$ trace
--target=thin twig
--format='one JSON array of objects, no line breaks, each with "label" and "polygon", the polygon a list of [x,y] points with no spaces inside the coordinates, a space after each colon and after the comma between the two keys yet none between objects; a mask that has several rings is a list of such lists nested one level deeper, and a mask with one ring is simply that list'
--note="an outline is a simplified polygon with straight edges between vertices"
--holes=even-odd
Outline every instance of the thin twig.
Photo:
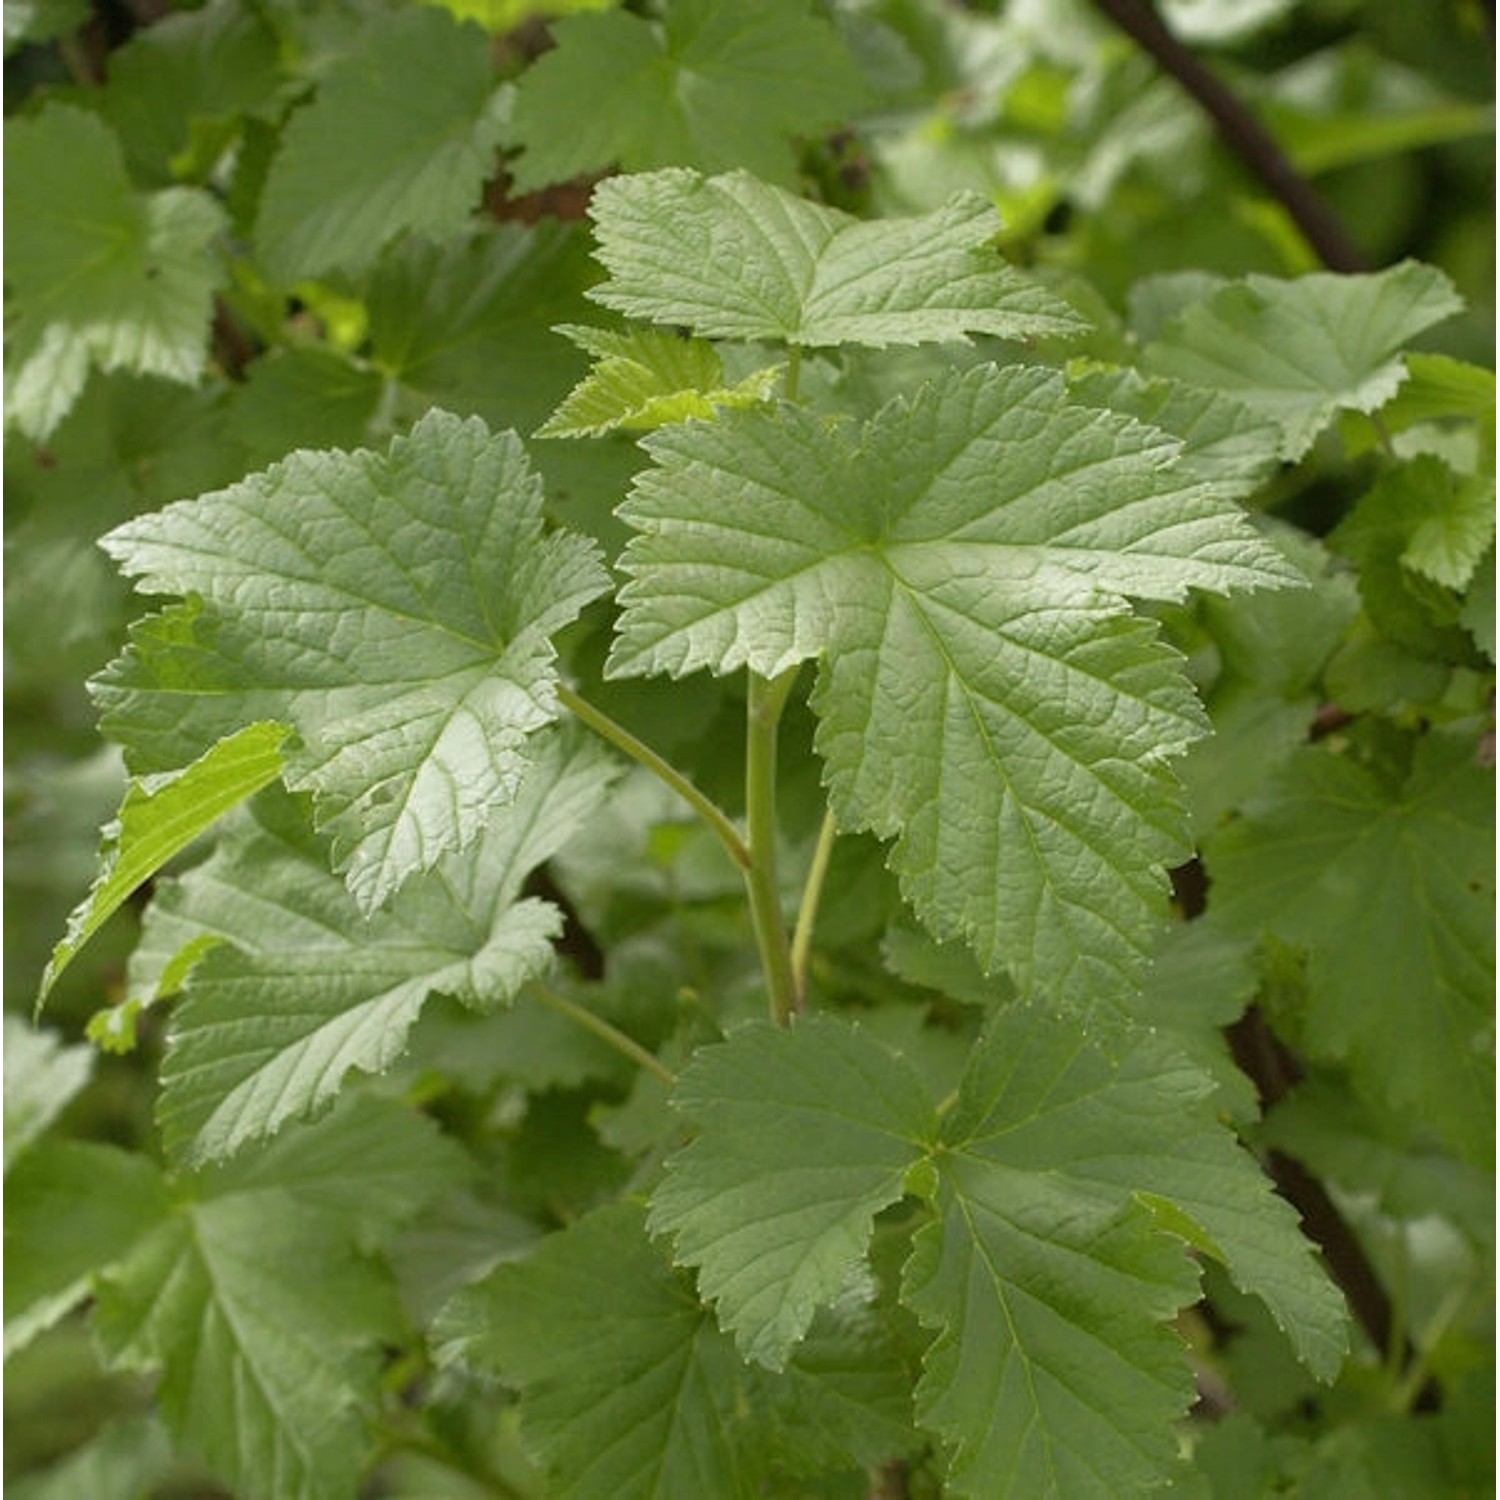
[{"label": "thin twig", "polygon": [[539,983],[529,985],[529,992],[546,1005],[599,1037],[614,1049],[638,1065],[652,1072],[670,1087],[676,1086],[676,1076],[661,1060],[619,1029],[579,1004]]},{"label": "thin twig", "polygon": [[1265,127],[1225,82],[1174,36],[1148,0],[1093,0],[1094,5],[1152,56],[1214,120],[1226,145],[1281,203],[1325,265],[1331,270],[1350,273],[1369,270],[1369,261],[1325,199],[1295,167]]},{"label": "thin twig", "polygon": [[732,820],[704,793],[659,754],[572,689],[560,684],[557,690],[559,701],[586,725],[653,773],[687,802],[700,816],[719,840],[735,864],[743,871],[750,867],[751,857],[749,847]]}]

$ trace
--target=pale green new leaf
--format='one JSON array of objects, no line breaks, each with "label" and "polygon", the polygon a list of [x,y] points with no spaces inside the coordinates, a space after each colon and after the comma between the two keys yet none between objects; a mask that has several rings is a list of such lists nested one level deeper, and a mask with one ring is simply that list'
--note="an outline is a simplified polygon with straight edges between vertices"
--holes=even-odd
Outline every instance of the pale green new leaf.
[{"label": "pale green new leaf", "polygon": [[663,1500],[691,1496],[745,1500],[759,1492],[739,1450],[756,1433],[744,1401],[749,1375],[686,1279],[645,1236],[642,1208],[627,1201],[591,1213],[547,1241],[526,1262],[502,1264],[447,1307],[435,1330],[440,1356],[495,1373],[520,1389],[522,1430],[528,1445],[571,1500]]},{"label": "pale green new leaf", "polygon": [[1354,276],[1319,273],[1288,281],[1253,275],[1221,289],[1182,312],[1143,353],[1144,370],[1225,392],[1276,422],[1281,429],[1283,457],[1299,459],[1340,410],[1374,412],[1394,395],[1407,375],[1399,351],[1413,337],[1461,309],[1463,303],[1443,272],[1414,262],[1404,262],[1378,274]]},{"label": "pale green new leaf", "polygon": [[557,329],[596,357],[589,375],[573,389],[536,435],[559,437],[595,436],[618,429],[640,431],[695,418],[711,419],[719,407],[746,407],[768,398],[780,373],[779,366],[756,371],[729,389],[723,385],[722,363],[712,344],[643,328],[617,333],[600,328],[565,326]]},{"label": "pale green new leaf", "polygon": [[50,435],[81,393],[90,368],[122,369],[192,384],[200,378],[208,347],[212,294],[221,277],[210,244],[225,227],[224,214],[207,194],[181,187],[141,196],[131,185],[117,141],[102,120],[75,107],[53,106],[37,116],[7,123],[5,147],[6,282],[16,293],[19,319],[8,331],[7,412],[25,434],[40,441]]},{"label": "pale green new leaf", "polygon": [[[183,1450],[200,1454],[229,1489],[257,1500],[316,1500],[353,1492],[368,1460],[368,1423],[376,1408],[384,1342],[400,1340],[401,1318],[392,1280],[365,1252],[421,1207],[462,1180],[461,1159],[429,1123],[389,1103],[365,1098],[306,1131],[285,1136],[256,1161],[253,1172],[204,1173],[179,1180],[170,1214],[98,1281],[94,1324],[100,1347],[116,1367],[162,1371],[156,1397],[163,1419]],[[339,1161],[339,1192],[330,1195],[323,1174],[306,1175],[308,1152]],[[364,1175],[372,1175],[371,1197],[360,1194]]]},{"label": "pale green new leaf", "polygon": [[1213,884],[1211,918],[1249,935],[1266,932],[1307,949],[1310,1001],[1302,1025],[1302,1043],[1313,1055],[1347,1062],[1368,1098],[1420,1113],[1469,1161],[1488,1162],[1493,1147],[1494,849],[1494,775],[1480,764],[1473,736],[1433,732],[1419,742],[1405,784],[1391,786],[1349,758],[1310,748],[1300,753],[1246,817],[1223,830],[1209,846],[1207,861]]},{"label": "pale green new leaf", "polygon": [[257,246],[271,275],[285,285],[337,268],[356,270],[370,265],[383,247],[405,230],[436,239],[459,234],[478,204],[484,182],[495,171],[495,151],[503,133],[487,39],[477,27],[460,26],[440,10],[417,6],[373,19],[359,46],[324,75],[313,102],[292,117],[266,182],[257,225]]},{"label": "pale green new leaf", "polygon": [[629,172],[680,165],[710,171],[739,166],[788,185],[795,180],[792,140],[836,124],[863,101],[865,92],[859,71],[828,21],[809,14],[808,0],[739,0],[730,7],[711,0],[671,0],[660,24],[623,12],[564,18],[552,27],[556,45],[525,71],[517,86],[512,135],[525,148],[515,167],[517,185],[523,192],[617,166]]},{"label": "pale green new leaf", "polygon": [[652,1193],[649,1228],[674,1238],[675,1260],[698,1268],[698,1284],[745,1357],[778,1370],[807,1331],[817,1308],[831,1306],[849,1286],[865,1259],[875,1215],[902,1197],[904,1174],[925,1149],[934,1111],[920,1074],[858,1028],[831,1017],[809,1017],[787,1030],[762,1025],[741,1030],[723,1045],[700,1051],[679,1081],[672,1100],[700,1129],[691,1143],[671,1160],[666,1177]]},{"label": "pale green new leaf", "polygon": [[365,918],[345,886],[328,871],[326,851],[287,799],[261,801],[259,821],[242,820],[207,862],[160,892],[148,917],[135,974],[166,966],[182,951],[201,953],[205,936],[218,945],[192,969],[164,1057],[158,1114],[167,1151],[190,1160],[221,1157],[332,1100],[350,1070],[379,1072],[404,1051],[408,1033],[430,995],[442,993],[480,1010],[500,1006],[549,968],[561,918],[549,903],[519,897],[526,874],[565,842],[602,802],[613,775],[603,751],[553,736],[528,772],[515,799],[483,838],[441,860],[431,875],[404,888],[387,907]]},{"label": "pale green new leaf", "polygon": [[706,338],[782,341],[799,346],[883,345],[963,340],[972,332],[1013,339],[1081,333],[1086,325],[1068,306],[1006,263],[991,243],[1001,226],[988,200],[975,193],[960,193],[935,212],[913,218],[861,221],[833,208],[808,202],[739,170],[709,179],[685,170],[668,170],[600,183],[591,203],[600,259],[611,277],[588,294],[597,302],[630,316],[670,325],[685,325]]},{"label": "pale green new leaf", "polygon": [[607,586],[593,546],[574,534],[542,534],[542,490],[514,434],[491,435],[480,421],[433,411],[383,453],[300,453],[230,488],[129,522],[103,541],[145,592],[188,594],[188,601],[136,629],[131,650],[94,684],[106,727],[138,764],[171,767],[249,720],[272,719],[292,725],[300,738],[286,748],[288,786],[314,792],[316,815],[362,911],[374,911],[412,874],[473,841],[492,814],[513,799],[529,757],[527,738],[556,716],[554,652],[549,637]]},{"label": "pale green new leaf", "polygon": [[1153,428],[1069,401],[1059,375],[1038,368],[977,366],[888,405],[860,430],[798,409],[723,413],[716,422],[665,430],[644,440],[656,466],[642,474],[620,514],[640,531],[621,560],[630,575],[613,673],[753,670],[772,677],[796,662],[819,656],[817,741],[840,826],[898,838],[891,861],[920,917],[940,937],[964,935],[989,970],[1005,963],[1026,989],[1089,1005],[1128,993],[1153,941],[1161,892],[1159,868],[1187,856],[1180,796],[1165,762],[1203,732],[1202,714],[1176,661],[1125,608],[1124,595],[1177,599],[1193,586],[1219,591],[1296,581],[1295,570],[1248,526],[1215,484],[1175,467],[1178,444]]},{"label": "pale green new leaf", "polygon": [[1023,1006],[1000,1011],[974,1052],[937,1156],[939,1222],[921,1232],[906,1274],[905,1300],[937,1333],[917,1395],[918,1419],[943,1435],[951,1448],[955,1493],[986,1497],[1109,1497],[1146,1491],[1170,1480],[1175,1449],[1169,1426],[1192,1394],[1181,1349],[1163,1323],[1196,1295],[1196,1275],[1175,1235],[1227,1264],[1238,1282],[1265,1299],[1316,1373],[1329,1378],[1343,1355],[1342,1305],[1298,1234],[1295,1216],[1214,1115],[1211,1080],[1150,1035],[1089,1040],[1072,1024]]},{"label": "pale green new leaf", "polygon": [[93,1066],[93,1054],[87,1047],[66,1045],[57,1034],[28,1024],[21,1016],[7,1010],[3,1024],[4,1037],[3,1140],[4,1170],[8,1172],[13,1161],[41,1136],[56,1117],[87,1082]]},{"label": "pale green new leaf", "polygon": [[221,741],[180,772],[141,778],[131,784],[115,821],[106,826],[98,876],[90,892],[70,916],[67,933],[55,947],[43,977],[39,1005],[77,952],[130,895],[225,813],[277,778],[283,769],[282,744],[289,733],[284,726],[259,722]]}]

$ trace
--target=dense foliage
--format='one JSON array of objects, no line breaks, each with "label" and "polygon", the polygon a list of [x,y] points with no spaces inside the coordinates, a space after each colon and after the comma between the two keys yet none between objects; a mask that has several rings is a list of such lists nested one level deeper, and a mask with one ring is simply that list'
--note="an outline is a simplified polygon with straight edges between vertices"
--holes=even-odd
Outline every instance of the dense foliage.
[{"label": "dense foliage", "polygon": [[1488,11],[1383,0],[1009,0],[663,0],[654,4],[212,0],[200,7],[7,4],[6,1479],[18,1500],[188,1495],[848,1500],[1431,1497],[1493,1493],[1494,440]]}]

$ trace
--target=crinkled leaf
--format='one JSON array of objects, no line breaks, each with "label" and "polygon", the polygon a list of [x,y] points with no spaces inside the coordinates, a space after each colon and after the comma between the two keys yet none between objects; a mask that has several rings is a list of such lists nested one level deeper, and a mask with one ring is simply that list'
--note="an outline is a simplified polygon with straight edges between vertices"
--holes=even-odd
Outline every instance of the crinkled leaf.
[{"label": "crinkled leaf", "polygon": [[1069,383],[1070,394],[1080,402],[1132,416],[1179,439],[1183,446],[1177,462],[1177,471],[1234,498],[1243,497],[1268,480],[1278,467],[1279,431],[1263,414],[1229,396],[1167,379],[1147,379],[1131,370],[1089,372]]},{"label": "crinkled leaf", "polygon": [[564,326],[558,329],[597,358],[588,376],[572,391],[538,432],[538,436],[596,436],[615,429],[646,430],[694,418],[711,419],[718,407],[749,407],[768,397],[780,372],[776,366],[756,371],[730,389],[724,386],[721,360],[711,344],[653,330],[633,329],[622,334],[596,328]]},{"label": "crinkled leaf", "polygon": [[167,1211],[167,1192],[160,1171],[148,1157],[101,1144],[70,1141],[44,1141],[25,1155],[5,1181],[4,1350],[7,1359],[60,1319],[88,1295],[94,1275],[126,1256],[141,1238],[161,1222]]},{"label": "crinkled leaf", "polygon": [[858,69],[827,20],[809,14],[807,0],[742,0],[730,7],[707,0],[672,0],[660,25],[624,12],[566,18],[552,28],[556,45],[524,73],[517,86],[512,135],[525,148],[515,168],[517,187],[525,191],[617,166],[629,171],[678,166],[714,171],[740,165],[778,183],[794,181],[792,140],[836,123],[862,102],[865,92]]},{"label": "crinkled leaf", "polygon": [[351,1069],[379,1072],[404,1050],[408,1033],[429,996],[440,992],[479,1010],[499,1006],[550,966],[561,917],[549,903],[519,897],[526,875],[569,837],[603,800],[613,773],[602,751],[559,737],[549,742],[525,777],[516,798],[485,836],[400,892],[389,906],[366,919],[343,884],[328,872],[326,850],[287,800],[261,803],[259,821],[243,820],[207,862],[159,894],[147,921],[136,973],[212,937],[218,945],[192,969],[170,1036],[158,1113],[167,1150],[191,1160],[222,1156],[333,1099]]},{"label": "crinkled leaf", "polygon": [[312,103],[292,117],[266,182],[257,225],[257,245],[271,274],[285,284],[338,267],[354,271],[369,265],[383,247],[403,231],[414,230],[435,239],[460,233],[478,203],[483,183],[492,174],[503,125],[494,101],[494,80],[487,41],[480,29],[458,25],[439,9],[420,6],[374,19],[358,48],[328,70]]},{"label": "crinkled leaf", "polygon": [[694,1140],[671,1160],[667,1175],[652,1194],[649,1228],[673,1235],[676,1261],[698,1268],[698,1286],[746,1357],[778,1370],[809,1327],[815,1311],[838,1300],[865,1259],[875,1214],[901,1198],[905,1173],[930,1134],[933,1106],[920,1076],[910,1065],[856,1028],[832,1017],[809,1017],[788,1030],[767,1026],[747,1027],[722,1045],[700,1051],[679,1081],[672,1100],[700,1128]]},{"label": "crinkled leaf", "polygon": [[1163,1323],[1196,1295],[1196,1276],[1174,1233],[1226,1263],[1270,1304],[1311,1365],[1327,1378],[1344,1349],[1340,1302],[1297,1234],[1294,1215],[1214,1116],[1208,1079],[1150,1036],[1098,1042],[1028,1007],[1000,1011],[974,1052],[937,1156],[939,1221],[920,1232],[907,1270],[905,1300],[937,1333],[917,1395],[918,1417],[948,1441],[955,1493],[979,1496],[1108,1496],[1146,1491],[1170,1481],[1176,1452],[1169,1425],[1192,1395],[1180,1347]]},{"label": "crinkled leaf", "polygon": [[1225,392],[1273,420],[1281,427],[1283,456],[1298,459],[1340,410],[1374,412],[1392,397],[1406,376],[1399,350],[1417,334],[1461,309],[1462,303],[1445,274],[1431,267],[1408,261],[1375,275],[1353,276],[1318,273],[1289,281],[1254,275],[1225,287],[1180,313],[1142,355],[1145,370]]},{"label": "crinkled leaf", "polygon": [[[288,1133],[257,1160],[253,1174],[202,1174],[181,1180],[169,1215],[99,1280],[94,1323],[101,1348],[114,1365],[162,1372],[156,1398],[164,1420],[180,1446],[202,1455],[219,1478],[235,1492],[286,1500],[313,1500],[353,1492],[368,1459],[368,1423],[377,1405],[383,1341],[400,1339],[401,1321],[391,1277],[363,1252],[362,1240],[391,1234],[403,1219],[459,1181],[458,1156],[429,1123],[389,1103],[363,1098],[301,1135]],[[340,1192],[329,1196],[323,1176],[304,1176],[310,1139],[314,1153],[338,1158]],[[364,1173],[375,1174],[373,1201],[354,1214]],[[400,1191],[389,1182],[390,1162],[399,1162]]]},{"label": "crinkled leaf", "polygon": [[593,546],[575,535],[542,532],[542,490],[514,434],[491,435],[480,421],[433,411],[384,453],[302,453],[215,494],[137,519],[109,534],[104,544],[145,591],[188,594],[189,600],[136,630],[131,651],[95,684],[108,729],[138,761],[171,766],[249,718],[289,722],[301,739],[287,750],[287,784],[313,790],[318,824],[332,835],[335,856],[362,911],[377,909],[412,874],[473,841],[492,813],[513,798],[527,761],[526,739],[556,715],[554,652],[548,637],[607,585]]},{"label": "crinkled leaf", "polygon": [[64,1044],[56,1033],[36,1028],[9,1010],[4,1015],[3,1153],[5,1171],[47,1128],[88,1081],[94,1057],[89,1048]]},{"label": "crinkled leaf", "polygon": [[1368,1096],[1400,1109],[1417,1108],[1469,1160],[1486,1161],[1493,1147],[1494,845],[1494,775],[1478,764],[1474,739],[1458,733],[1430,733],[1419,742],[1406,783],[1392,787],[1347,757],[1309,748],[1297,756],[1248,815],[1219,834],[1209,847],[1213,918],[1245,934],[1268,932],[1307,949],[1310,1002],[1303,1023],[1303,1044],[1315,1055],[1347,1061]]},{"label": "crinkled leaf", "polygon": [[181,772],[138,779],[130,785],[116,820],[106,827],[99,872],[91,891],[70,916],[67,933],[56,945],[42,980],[39,1003],[44,1001],[56,980],[81,947],[140,886],[223,815],[277,778],[283,768],[282,745],[289,733],[283,725],[257,723],[219,742]]},{"label": "crinkled leaf", "polygon": [[38,441],[50,435],[81,393],[90,368],[128,370],[192,384],[199,379],[207,354],[212,296],[221,272],[208,247],[225,226],[224,214],[210,197],[192,188],[170,188],[151,195],[138,194],[129,181],[118,143],[102,120],[75,108],[55,105],[34,117],[8,123],[5,146],[6,279],[18,298],[19,322],[8,332],[7,411],[24,433]]},{"label": "crinkled leaf", "polygon": [[823,657],[813,698],[832,799],[842,827],[898,837],[892,861],[920,917],[940,936],[964,935],[987,968],[1009,965],[1026,988],[1088,1003],[1128,991],[1153,939],[1161,886],[1157,867],[1186,857],[1180,798],[1165,761],[1202,732],[1202,715],[1175,660],[1124,607],[1124,594],[1176,599],[1190,587],[1224,590],[1285,582],[1296,574],[1208,484],[1173,467],[1178,445],[1155,429],[1068,401],[1060,377],[1041,369],[982,367],[937,381],[856,429],[795,408],[723,414],[717,422],[666,430],[645,440],[657,466],[642,474],[620,514],[641,532],[622,559],[631,580],[611,669],[617,673],[751,670],[770,676],[807,657]]},{"label": "crinkled leaf", "polygon": [[1080,333],[1085,325],[1067,305],[1008,265],[990,243],[1000,228],[997,212],[979,193],[961,193],[935,212],[914,218],[861,221],[833,208],[808,202],[739,171],[708,179],[685,170],[669,170],[602,182],[591,201],[600,258],[611,278],[589,294],[594,300],[630,316],[690,328],[706,338],[782,341],[801,346],[912,344],[963,339],[971,332],[1014,338]]}]

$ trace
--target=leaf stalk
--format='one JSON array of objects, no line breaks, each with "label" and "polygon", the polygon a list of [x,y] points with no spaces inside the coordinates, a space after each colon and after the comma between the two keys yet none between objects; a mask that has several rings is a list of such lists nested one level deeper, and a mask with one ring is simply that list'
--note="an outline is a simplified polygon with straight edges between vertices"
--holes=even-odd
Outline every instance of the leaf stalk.
[{"label": "leaf stalk", "polygon": [[800,1001],[780,898],[776,858],[776,787],[777,733],[779,720],[800,667],[795,664],[773,679],[751,672],[749,679],[746,754],[746,820],[751,860],[745,878],[755,936],[770,997],[771,1016],[777,1025],[787,1026]]},{"label": "leaf stalk", "polygon": [[670,1087],[675,1087],[677,1076],[653,1054],[615,1026],[567,997],[539,983],[532,983],[528,991],[544,1004],[591,1032],[637,1065],[653,1073]]},{"label": "leaf stalk", "polygon": [[693,808],[719,840],[733,862],[743,871],[749,871],[752,861],[750,848],[734,823],[712,800],[659,754],[625,728],[567,686],[559,684],[557,691],[559,701],[588,727],[653,773]]},{"label": "leaf stalk", "polygon": [[833,812],[830,806],[825,813],[804,886],[795,926],[791,949],[791,962],[798,1009],[805,1005],[807,976],[816,917],[837,833]]}]

